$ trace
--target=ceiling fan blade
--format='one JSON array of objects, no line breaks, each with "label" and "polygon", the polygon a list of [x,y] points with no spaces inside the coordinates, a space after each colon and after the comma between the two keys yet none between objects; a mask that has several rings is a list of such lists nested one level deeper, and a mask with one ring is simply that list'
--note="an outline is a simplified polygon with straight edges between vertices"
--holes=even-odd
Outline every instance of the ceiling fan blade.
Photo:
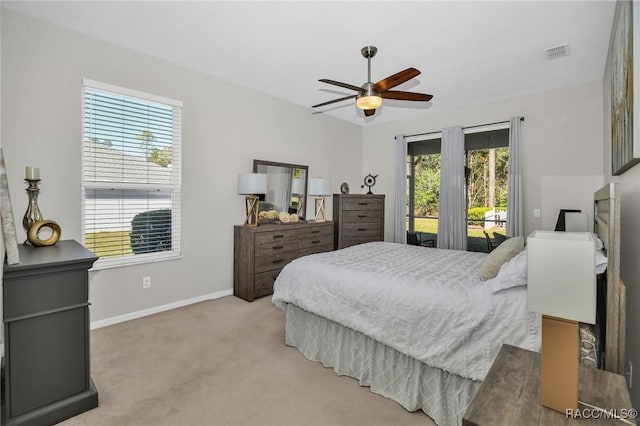
[{"label": "ceiling fan blade", "polygon": [[370,109],[368,110],[364,110],[364,115],[367,117],[372,116],[374,115],[376,110],[374,109]]},{"label": "ceiling fan blade", "polygon": [[320,107],[323,106],[338,102],[350,99],[356,98],[357,95],[352,95],[348,96],[332,100],[315,105],[312,106],[312,108]]},{"label": "ceiling fan blade", "polygon": [[389,99],[401,100],[414,101],[426,101],[424,102],[430,101],[433,97],[433,95],[412,92],[400,91],[386,91],[381,93],[382,98]]},{"label": "ceiling fan blade", "polygon": [[325,83],[330,84],[341,87],[357,91],[361,91],[363,89],[360,87],[356,86],[346,83],[339,82],[334,80],[326,79],[319,79],[319,81]]},{"label": "ceiling fan blade", "polygon": [[419,75],[420,75],[420,71],[414,68],[408,68],[377,82],[374,86],[374,89],[380,92],[386,91],[407,81]]}]

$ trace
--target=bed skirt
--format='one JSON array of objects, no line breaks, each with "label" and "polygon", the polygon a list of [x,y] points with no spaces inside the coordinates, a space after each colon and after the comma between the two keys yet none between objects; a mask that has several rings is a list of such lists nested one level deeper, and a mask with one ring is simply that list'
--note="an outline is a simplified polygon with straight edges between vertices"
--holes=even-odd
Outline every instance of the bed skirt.
[{"label": "bed skirt", "polygon": [[285,341],[287,345],[295,347],[309,360],[320,362],[326,367],[331,367],[339,375],[345,375],[358,379],[361,386],[369,386],[371,391],[396,401],[409,411],[422,410],[440,426],[460,425],[465,411],[482,382],[463,378],[429,366],[390,348],[360,333],[329,320],[303,310],[291,304],[286,304]]}]

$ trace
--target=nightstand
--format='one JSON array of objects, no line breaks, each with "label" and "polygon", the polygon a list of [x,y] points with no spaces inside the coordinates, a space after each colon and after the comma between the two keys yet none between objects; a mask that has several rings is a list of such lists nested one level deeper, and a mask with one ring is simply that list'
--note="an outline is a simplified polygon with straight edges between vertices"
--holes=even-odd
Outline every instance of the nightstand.
[{"label": "nightstand", "polygon": [[[536,425],[613,425],[620,426],[626,424],[619,420],[608,418],[595,410],[586,412],[589,408],[580,403],[578,410],[584,415],[595,414],[600,419],[567,419],[565,415],[542,406],[540,402],[540,354],[509,345],[503,345],[480,388],[468,408],[463,419],[463,426]],[[623,415],[632,408],[626,382],[623,376],[606,371],[580,366],[579,377],[579,400],[591,405],[617,411],[617,415]],[[636,424],[634,418],[627,418],[632,424]]]}]

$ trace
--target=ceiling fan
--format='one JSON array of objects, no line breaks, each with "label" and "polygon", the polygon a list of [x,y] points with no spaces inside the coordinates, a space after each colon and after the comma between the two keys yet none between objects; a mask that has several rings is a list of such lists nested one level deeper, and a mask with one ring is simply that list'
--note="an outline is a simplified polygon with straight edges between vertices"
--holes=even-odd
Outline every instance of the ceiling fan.
[{"label": "ceiling fan", "polygon": [[377,54],[377,48],[374,46],[366,46],[361,49],[361,54],[368,60],[368,81],[360,87],[328,79],[320,79],[319,81],[325,83],[353,90],[359,93],[314,105],[311,108],[315,108],[350,99],[356,98],[356,104],[358,108],[364,110],[364,115],[368,117],[374,115],[376,109],[382,105],[382,98],[389,99],[426,102],[432,99],[433,95],[411,92],[389,90],[419,75],[420,71],[414,68],[408,68],[390,76],[376,83],[371,82],[371,59]]}]

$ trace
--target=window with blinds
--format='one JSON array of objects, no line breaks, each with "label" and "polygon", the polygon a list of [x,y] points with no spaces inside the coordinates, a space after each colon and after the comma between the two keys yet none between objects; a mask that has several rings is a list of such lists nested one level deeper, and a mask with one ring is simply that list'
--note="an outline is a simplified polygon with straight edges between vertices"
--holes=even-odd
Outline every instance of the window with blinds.
[{"label": "window with blinds", "polygon": [[181,249],[180,245],[181,133],[181,102],[85,79],[83,83],[83,128],[82,132],[83,154],[82,180],[83,184],[83,244],[100,258],[95,267],[100,268],[180,257]]}]

